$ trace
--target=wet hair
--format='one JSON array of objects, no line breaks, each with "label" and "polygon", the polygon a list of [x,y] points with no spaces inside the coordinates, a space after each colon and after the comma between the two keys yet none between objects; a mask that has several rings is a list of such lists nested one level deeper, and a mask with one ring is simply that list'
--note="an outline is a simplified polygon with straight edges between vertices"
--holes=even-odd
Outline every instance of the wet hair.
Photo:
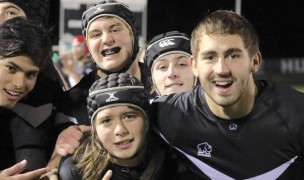
[{"label": "wet hair", "polygon": [[234,34],[238,35],[243,39],[244,47],[248,50],[250,58],[259,51],[259,38],[254,28],[248,20],[244,17],[232,11],[224,10],[218,10],[214,12],[205,16],[195,28],[192,33],[191,38],[191,50],[195,60],[197,59],[198,54],[199,50],[200,40],[204,35],[209,35],[218,32],[225,35],[234,35]]},{"label": "wet hair", "polygon": [[29,57],[34,63],[38,67],[42,69],[45,65],[47,61],[51,58],[53,52],[52,49],[52,42],[50,38],[50,32],[45,29],[41,24],[35,21],[30,20],[23,17],[16,17],[11,19],[7,20],[0,25],[0,59],[9,57],[24,56]]}]

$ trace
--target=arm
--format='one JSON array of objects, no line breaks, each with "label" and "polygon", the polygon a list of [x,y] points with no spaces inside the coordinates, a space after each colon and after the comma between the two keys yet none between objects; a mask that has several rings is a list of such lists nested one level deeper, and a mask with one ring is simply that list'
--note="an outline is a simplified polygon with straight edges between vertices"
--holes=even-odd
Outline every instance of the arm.
[{"label": "arm", "polygon": [[73,154],[76,149],[78,148],[83,138],[83,134],[84,132],[88,132],[92,131],[90,126],[78,125],[80,126],[75,125],[69,127],[61,132],[58,137],[57,140],[52,156],[47,165],[47,167],[52,168],[50,169],[58,168],[61,158],[61,156],[66,156],[69,154]]}]

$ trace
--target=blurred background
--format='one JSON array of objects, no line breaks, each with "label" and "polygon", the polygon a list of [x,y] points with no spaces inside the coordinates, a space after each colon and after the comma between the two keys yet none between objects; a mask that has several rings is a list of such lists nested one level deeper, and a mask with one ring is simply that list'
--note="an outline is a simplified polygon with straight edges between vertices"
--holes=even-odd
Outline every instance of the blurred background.
[{"label": "blurred background", "polygon": [[[189,1],[181,0],[117,0],[128,5],[135,14],[138,27],[140,31],[141,46],[144,46],[145,42],[149,41],[154,35],[173,30],[185,32],[190,35],[193,29],[206,13],[219,9],[223,9],[232,10],[246,17],[256,28],[261,40],[260,46],[262,51],[263,61],[262,68],[256,76],[256,78],[268,79],[290,84],[301,91],[304,86],[304,1],[300,0],[285,1],[273,0],[260,1],[246,0],[193,0]],[[41,0],[44,4],[44,13],[46,24],[53,29],[54,51],[59,52],[69,50],[73,36],[81,34],[81,18],[82,14],[90,4],[100,2],[97,0]]]}]

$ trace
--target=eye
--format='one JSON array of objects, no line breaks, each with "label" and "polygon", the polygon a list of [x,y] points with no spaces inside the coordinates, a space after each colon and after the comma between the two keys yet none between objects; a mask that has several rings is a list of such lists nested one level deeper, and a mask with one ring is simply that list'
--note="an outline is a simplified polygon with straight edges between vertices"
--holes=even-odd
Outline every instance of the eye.
[{"label": "eye", "polygon": [[124,120],[130,121],[135,119],[137,116],[133,113],[127,113],[129,114],[125,114],[123,118],[124,118]]},{"label": "eye", "polygon": [[91,31],[88,35],[88,38],[93,39],[98,37],[101,36],[101,33],[96,31],[92,32]]},{"label": "eye", "polygon": [[105,125],[109,125],[111,123],[111,119],[110,118],[107,118],[103,119],[99,121],[101,123],[99,124]]},{"label": "eye", "polygon": [[165,71],[168,67],[168,66],[163,64],[160,64],[156,65],[156,69],[155,67],[156,70]]},{"label": "eye", "polygon": [[18,72],[17,71],[17,68],[13,66],[9,65],[7,65],[5,66],[8,72],[13,74],[14,73]]},{"label": "eye", "polygon": [[216,57],[213,55],[205,55],[201,58],[204,60],[210,61],[215,60]]},{"label": "eye", "polygon": [[179,62],[178,67],[183,68],[183,67],[187,67],[190,66],[186,63],[180,63]]},{"label": "eye", "polygon": [[231,60],[239,58],[241,56],[237,53],[233,53],[229,54],[227,58],[229,59],[233,59]]},{"label": "eye", "polygon": [[158,70],[159,69],[163,70],[167,69],[167,66],[163,65],[164,66],[159,66]]},{"label": "eye", "polygon": [[18,16],[16,15],[18,14],[13,11],[7,11],[7,15],[10,16]]},{"label": "eye", "polygon": [[27,73],[26,76],[28,79],[33,79],[37,78],[37,77],[39,73],[40,72],[29,72],[31,73]]},{"label": "eye", "polygon": [[117,26],[112,28],[111,27],[110,32],[118,32],[122,30],[122,28]]}]

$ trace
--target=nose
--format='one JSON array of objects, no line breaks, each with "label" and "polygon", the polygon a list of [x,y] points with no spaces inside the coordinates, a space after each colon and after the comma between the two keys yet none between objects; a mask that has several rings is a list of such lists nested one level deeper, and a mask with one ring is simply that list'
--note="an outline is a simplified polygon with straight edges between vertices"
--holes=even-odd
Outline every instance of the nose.
[{"label": "nose", "polygon": [[114,132],[116,136],[122,136],[122,137],[127,135],[129,133],[127,128],[125,127],[124,123],[120,120],[118,120],[118,124],[117,122]]},{"label": "nose", "polygon": [[105,32],[104,34],[103,32],[102,39],[102,43],[109,46],[113,44],[115,42],[113,36],[110,32]]},{"label": "nose", "polygon": [[178,68],[173,65],[169,65],[168,70],[168,77],[171,78],[175,78],[179,77],[179,73]]},{"label": "nose", "polygon": [[12,82],[14,86],[14,88],[18,89],[22,89],[24,87],[25,83],[25,75],[22,73],[17,73],[14,78]]},{"label": "nose", "polygon": [[227,65],[227,62],[225,62],[225,59],[221,58],[219,58],[216,64],[215,65],[215,66],[214,70],[216,74],[221,75],[225,75],[229,74],[229,70],[230,71]]}]

